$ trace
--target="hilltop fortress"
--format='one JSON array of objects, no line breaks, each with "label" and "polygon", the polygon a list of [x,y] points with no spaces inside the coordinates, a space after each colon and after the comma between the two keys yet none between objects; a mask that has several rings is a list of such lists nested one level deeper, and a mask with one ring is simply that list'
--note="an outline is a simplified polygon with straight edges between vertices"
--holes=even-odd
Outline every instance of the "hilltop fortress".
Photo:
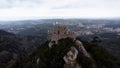
[{"label": "hilltop fortress", "polygon": [[58,44],[58,41],[61,39],[70,38],[74,41],[72,42],[75,42],[75,45],[78,49],[78,51],[81,51],[85,56],[90,57],[88,54],[81,41],[77,40],[74,32],[70,31],[68,31],[67,27],[64,25],[56,25],[53,30],[52,34],[50,36],[50,40],[49,45],[48,43],[49,48],[53,48],[51,47],[55,44]]},{"label": "hilltop fortress", "polygon": [[53,30],[53,32],[50,37],[51,41],[49,44],[49,48],[50,47],[54,44],[58,44],[58,40],[66,38],[68,38],[68,37],[74,40],[75,40],[76,37],[74,32],[68,31],[67,27],[64,25],[56,25]]},{"label": "hilltop fortress", "polygon": [[75,42],[75,46],[72,46],[70,50],[68,52],[63,58],[65,62],[64,68],[74,68],[72,67],[77,68],[82,68],[81,65],[77,64],[76,60],[79,53],[80,55],[81,53],[85,56],[89,58],[90,58],[90,56],[84,47],[81,41],[77,40],[76,37],[75,33],[71,31],[69,31],[65,25],[56,25],[54,28],[52,33],[50,37],[50,41],[48,45],[50,49],[51,48],[55,45],[53,44],[58,44],[58,41],[61,39],[70,38],[74,41],[72,42]]}]

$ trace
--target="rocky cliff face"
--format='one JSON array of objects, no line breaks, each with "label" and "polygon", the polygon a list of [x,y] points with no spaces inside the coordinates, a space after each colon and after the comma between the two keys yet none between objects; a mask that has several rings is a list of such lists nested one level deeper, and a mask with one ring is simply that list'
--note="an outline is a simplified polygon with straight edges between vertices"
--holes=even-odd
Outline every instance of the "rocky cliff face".
[{"label": "rocky cliff face", "polygon": [[65,62],[64,67],[65,68],[81,68],[81,67],[78,63],[76,59],[77,59],[78,54],[78,50],[74,47],[71,47],[69,51],[67,53],[63,58]]}]

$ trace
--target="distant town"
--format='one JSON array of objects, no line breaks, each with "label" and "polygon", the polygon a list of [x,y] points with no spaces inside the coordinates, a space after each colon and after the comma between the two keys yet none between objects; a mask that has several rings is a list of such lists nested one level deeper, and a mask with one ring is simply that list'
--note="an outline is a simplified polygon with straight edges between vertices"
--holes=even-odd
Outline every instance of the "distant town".
[{"label": "distant town", "polygon": [[[54,25],[58,24],[62,24],[67,26],[69,29],[69,30],[73,30],[76,34],[77,36],[86,35],[91,35],[105,33],[117,33],[115,34],[120,35],[120,23],[119,25],[120,21],[118,20],[78,20],[80,19],[76,20],[73,19],[69,20],[59,19],[55,20],[57,19],[50,20],[52,19],[48,20],[50,19],[46,20],[39,20],[35,21],[37,20],[33,21],[35,20],[31,21],[27,20],[28,21],[14,21],[10,23],[6,24],[2,24],[0,25],[0,29],[7,30],[5,31],[11,32],[17,34],[21,33],[23,31],[32,29],[37,32],[38,31],[41,29],[46,29],[47,31],[51,31],[51,29],[52,29]],[[45,26],[47,27],[44,27]]]}]

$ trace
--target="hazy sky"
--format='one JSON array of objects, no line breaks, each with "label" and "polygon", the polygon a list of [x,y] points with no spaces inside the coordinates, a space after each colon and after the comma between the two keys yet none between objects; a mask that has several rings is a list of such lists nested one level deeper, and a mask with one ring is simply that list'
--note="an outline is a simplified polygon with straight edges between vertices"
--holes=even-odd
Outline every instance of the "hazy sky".
[{"label": "hazy sky", "polygon": [[0,0],[0,20],[16,20],[27,19],[44,18],[102,18],[111,17],[109,18],[116,17],[120,17],[120,0]]}]

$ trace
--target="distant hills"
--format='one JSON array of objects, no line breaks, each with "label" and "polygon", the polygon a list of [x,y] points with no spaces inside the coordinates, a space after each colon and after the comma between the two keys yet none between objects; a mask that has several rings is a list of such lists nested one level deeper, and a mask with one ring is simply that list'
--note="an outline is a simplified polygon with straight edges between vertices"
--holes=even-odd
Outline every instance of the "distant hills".
[{"label": "distant hills", "polygon": [[34,23],[41,23],[50,22],[54,22],[58,21],[59,23],[59,21],[68,22],[69,21],[70,22],[77,21],[81,21],[85,22],[90,21],[104,21],[102,22],[107,21],[120,21],[120,18],[105,18],[95,19],[91,19],[87,18],[89,19],[83,18],[68,18],[64,19],[63,17],[63,19],[61,18],[59,19],[37,19],[33,20],[35,19],[31,20],[21,20],[7,21],[0,21],[0,24],[12,24],[10,23],[19,24],[23,24],[27,23],[25,24]]},{"label": "distant hills", "polygon": [[15,34],[11,33],[7,32],[8,31],[0,30],[0,37],[2,35],[6,36],[5,35],[13,36]]},{"label": "distant hills", "polygon": [[24,36],[16,35],[12,33],[2,30],[0,30],[0,68],[6,68],[3,66],[8,66],[5,64],[11,63],[9,64],[14,63],[15,63],[17,59],[19,59],[29,55],[39,46],[43,43],[41,42],[44,42],[44,37],[42,40],[42,37],[36,36]]}]

